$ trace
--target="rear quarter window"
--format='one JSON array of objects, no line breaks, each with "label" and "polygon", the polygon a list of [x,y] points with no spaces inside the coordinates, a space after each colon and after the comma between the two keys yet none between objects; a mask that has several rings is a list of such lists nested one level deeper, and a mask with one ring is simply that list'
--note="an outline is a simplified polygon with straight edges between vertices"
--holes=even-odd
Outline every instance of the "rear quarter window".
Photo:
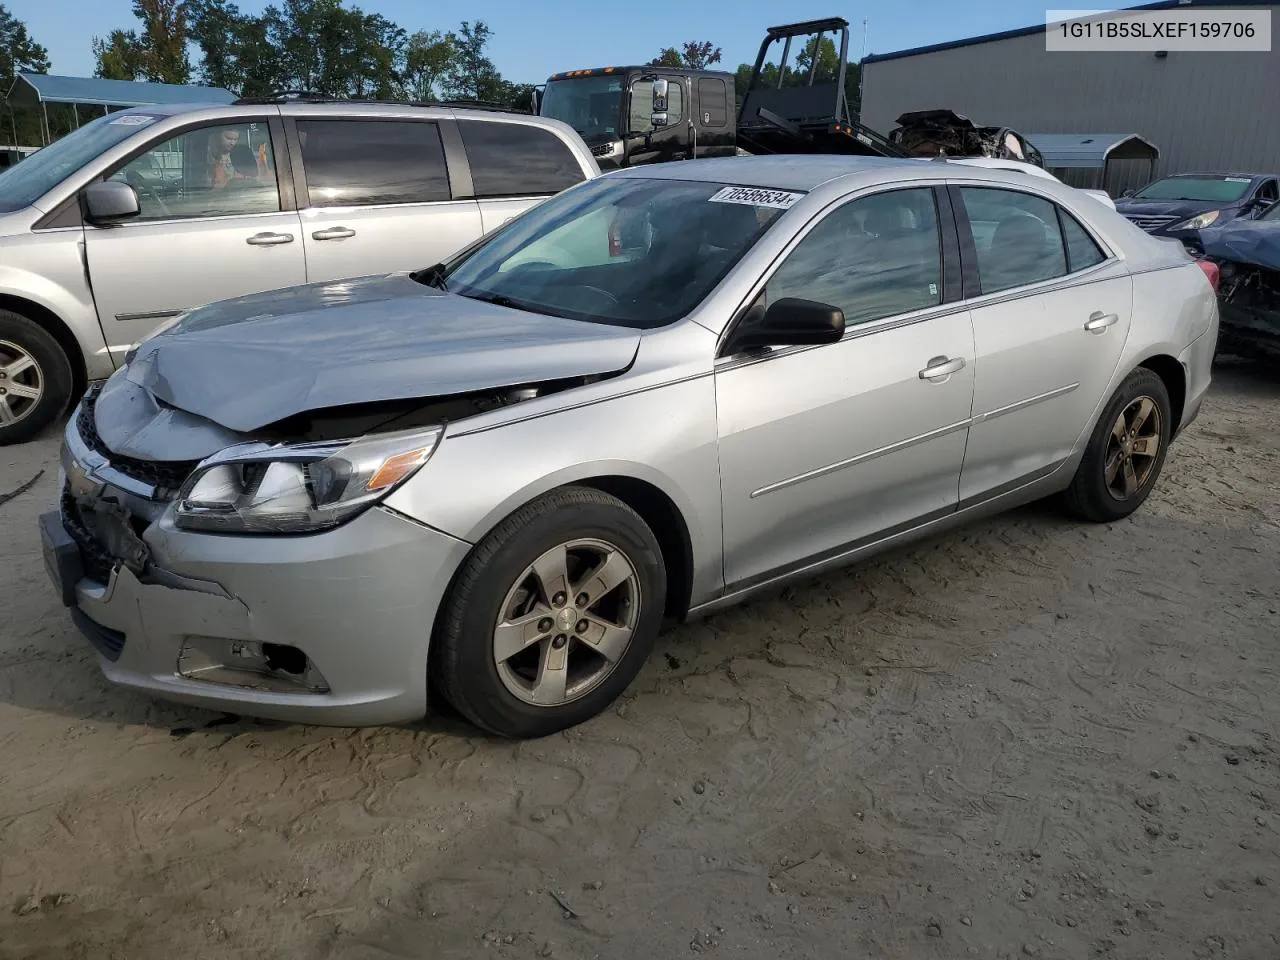
[{"label": "rear quarter window", "polygon": [[471,170],[474,191],[478,198],[489,198],[554,194],[585,179],[581,165],[564,141],[552,132],[533,125],[496,121],[458,120],[458,126],[463,140]]}]

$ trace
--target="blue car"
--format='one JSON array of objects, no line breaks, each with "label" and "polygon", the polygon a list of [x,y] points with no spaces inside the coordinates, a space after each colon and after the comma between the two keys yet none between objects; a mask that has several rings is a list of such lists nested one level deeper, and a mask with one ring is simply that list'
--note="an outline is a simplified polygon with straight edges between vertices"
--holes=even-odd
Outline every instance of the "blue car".
[{"label": "blue car", "polygon": [[1280,199],[1280,182],[1275,174],[1241,173],[1203,174],[1177,174],[1153,182],[1136,192],[1127,192],[1116,203],[1117,211],[1148,233],[1180,239],[1194,248],[1198,240],[1198,231],[1211,226],[1220,226],[1232,220],[1254,218]]},{"label": "blue car", "polygon": [[1219,265],[1220,279],[1217,287],[1220,311],[1219,349],[1241,356],[1280,360],[1280,203],[1276,203],[1255,219],[1206,228],[1200,234],[1204,258]]}]

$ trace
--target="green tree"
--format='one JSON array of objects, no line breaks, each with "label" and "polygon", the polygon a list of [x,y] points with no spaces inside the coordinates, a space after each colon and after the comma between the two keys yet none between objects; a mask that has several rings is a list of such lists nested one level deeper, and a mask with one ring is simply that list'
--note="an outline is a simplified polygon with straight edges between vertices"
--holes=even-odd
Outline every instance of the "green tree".
[{"label": "green tree", "polygon": [[133,0],[133,13],[142,23],[141,41],[143,46],[143,72],[146,79],[156,82],[182,84],[189,82],[191,73],[187,52],[188,34],[188,14],[185,0]]},{"label": "green tree", "polygon": [[264,17],[243,15],[235,4],[225,0],[188,0],[189,35],[202,54],[198,76],[203,83],[228,89],[246,95],[264,95],[284,84],[275,49],[271,46]]},{"label": "green tree", "polygon": [[[0,83],[6,93],[12,89],[17,73],[47,73],[50,65],[46,48],[33,40],[24,23],[13,17],[4,5],[0,2]],[[3,137],[18,145],[34,145],[42,142],[41,121],[38,112],[24,104],[16,105],[7,103]]]},{"label": "green tree", "polygon": [[144,75],[143,61],[145,53],[142,42],[134,30],[127,31],[118,29],[113,31],[104,39],[97,37],[92,38],[91,48],[96,60],[95,76],[101,78],[132,81],[143,79]]},{"label": "green tree", "polygon": [[504,82],[492,61],[485,53],[485,48],[492,35],[490,28],[482,21],[471,22],[463,21],[453,39],[455,55],[443,78],[442,86],[445,96],[451,99],[468,99],[498,102],[508,93],[502,86]]},{"label": "green tree", "polygon": [[664,48],[657,57],[650,61],[650,65],[701,70],[721,61],[723,51],[708,41],[691,41],[684,43],[679,50],[673,47]]},{"label": "green tree", "polygon": [[432,100],[438,98],[440,85],[449,72],[456,56],[455,35],[434,31],[418,31],[408,38],[405,46],[402,73],[402,84],[408,98],[414,100]]}]

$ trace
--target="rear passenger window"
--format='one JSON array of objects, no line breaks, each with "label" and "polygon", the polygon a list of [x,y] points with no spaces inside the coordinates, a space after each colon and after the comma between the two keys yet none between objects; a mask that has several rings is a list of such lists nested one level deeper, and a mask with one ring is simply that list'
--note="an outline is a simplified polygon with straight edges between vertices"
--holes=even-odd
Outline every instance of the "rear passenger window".
[{"label": "rear passenger window", "polygon": [[702,125],[709,127],[723,127],[727,124],[728,111],[727,90],[725,80],[718,78],[700,78],[698,82],[698,101]]},{"label": "rear passenger window", "polygon": [[1067,273],[1065,250],[1054,204],[1042,198],[1010,190],[965,187],[960,190],[975,243],[982,293],[987,294],[1063,276]]},{"label": "rear passenger window", "polygon": [[895,190],[858,199],[832,212],[802,240],[766,285],[767,303],[790,296],[840,307],[849,326],[938,305],[941,301],[941,260],[937,214],[932,189]]},{"label": "rear passenger window", "polygon": [[451,195],[440,135],[436,123],[419,121],[298,120],[297,126],[311,207],[413,203],[451,200]]},{"label": "rear passenger window", "polygon": [[470,167],[475,195],[480,198],[555,194],[585,178],[580,164],[563,140],[549,131],[533,125],[496,121],[458,120]]},{"label": "rear passenger window", "polygon": [[1067,251],[1068,271],[1073,273],[1095,265],[1103,261],[1106,257],[1097,244],[1073,216],[1063,209],[1058,209]]}]

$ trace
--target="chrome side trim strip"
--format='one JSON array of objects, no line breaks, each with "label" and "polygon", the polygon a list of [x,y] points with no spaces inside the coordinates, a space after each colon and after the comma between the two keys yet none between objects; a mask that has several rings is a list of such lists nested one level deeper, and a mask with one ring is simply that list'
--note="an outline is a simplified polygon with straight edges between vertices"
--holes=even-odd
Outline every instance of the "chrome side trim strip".
[{"label": "chrome side trim strip", "polygon": [[1079,383],[1075,382],[1038,395],[1021,400],[982,414],[909,438],[770,484],[756,490],[749,495],[751,499],[805,482],[852,466],[879,458],[1010,413],[1016,412],[1069,393],[1078,388]]},{"label": "chrome side trim strip", "polygon": [[182,313],[183,309],[170,309],[163,310],[128,313],[120,313],[115,315],[116,321],[149,320],[156,320],[165,319],[176,316]]},{"label": "chrome side trim strip", "polygon": [[1070,393],[1079,387],[1079,383],[1075,382],[1038,395],[1033,396],[973,417],[972,423],[976,424],[1018,411],[1042,402]]},{"label": "chrome side trim strip", "polygon": [[967,418],[929,432],[884,446],[762,487],[750,494],[751,499],[813,479],[908,448],[968,427],[973,419]]}]

